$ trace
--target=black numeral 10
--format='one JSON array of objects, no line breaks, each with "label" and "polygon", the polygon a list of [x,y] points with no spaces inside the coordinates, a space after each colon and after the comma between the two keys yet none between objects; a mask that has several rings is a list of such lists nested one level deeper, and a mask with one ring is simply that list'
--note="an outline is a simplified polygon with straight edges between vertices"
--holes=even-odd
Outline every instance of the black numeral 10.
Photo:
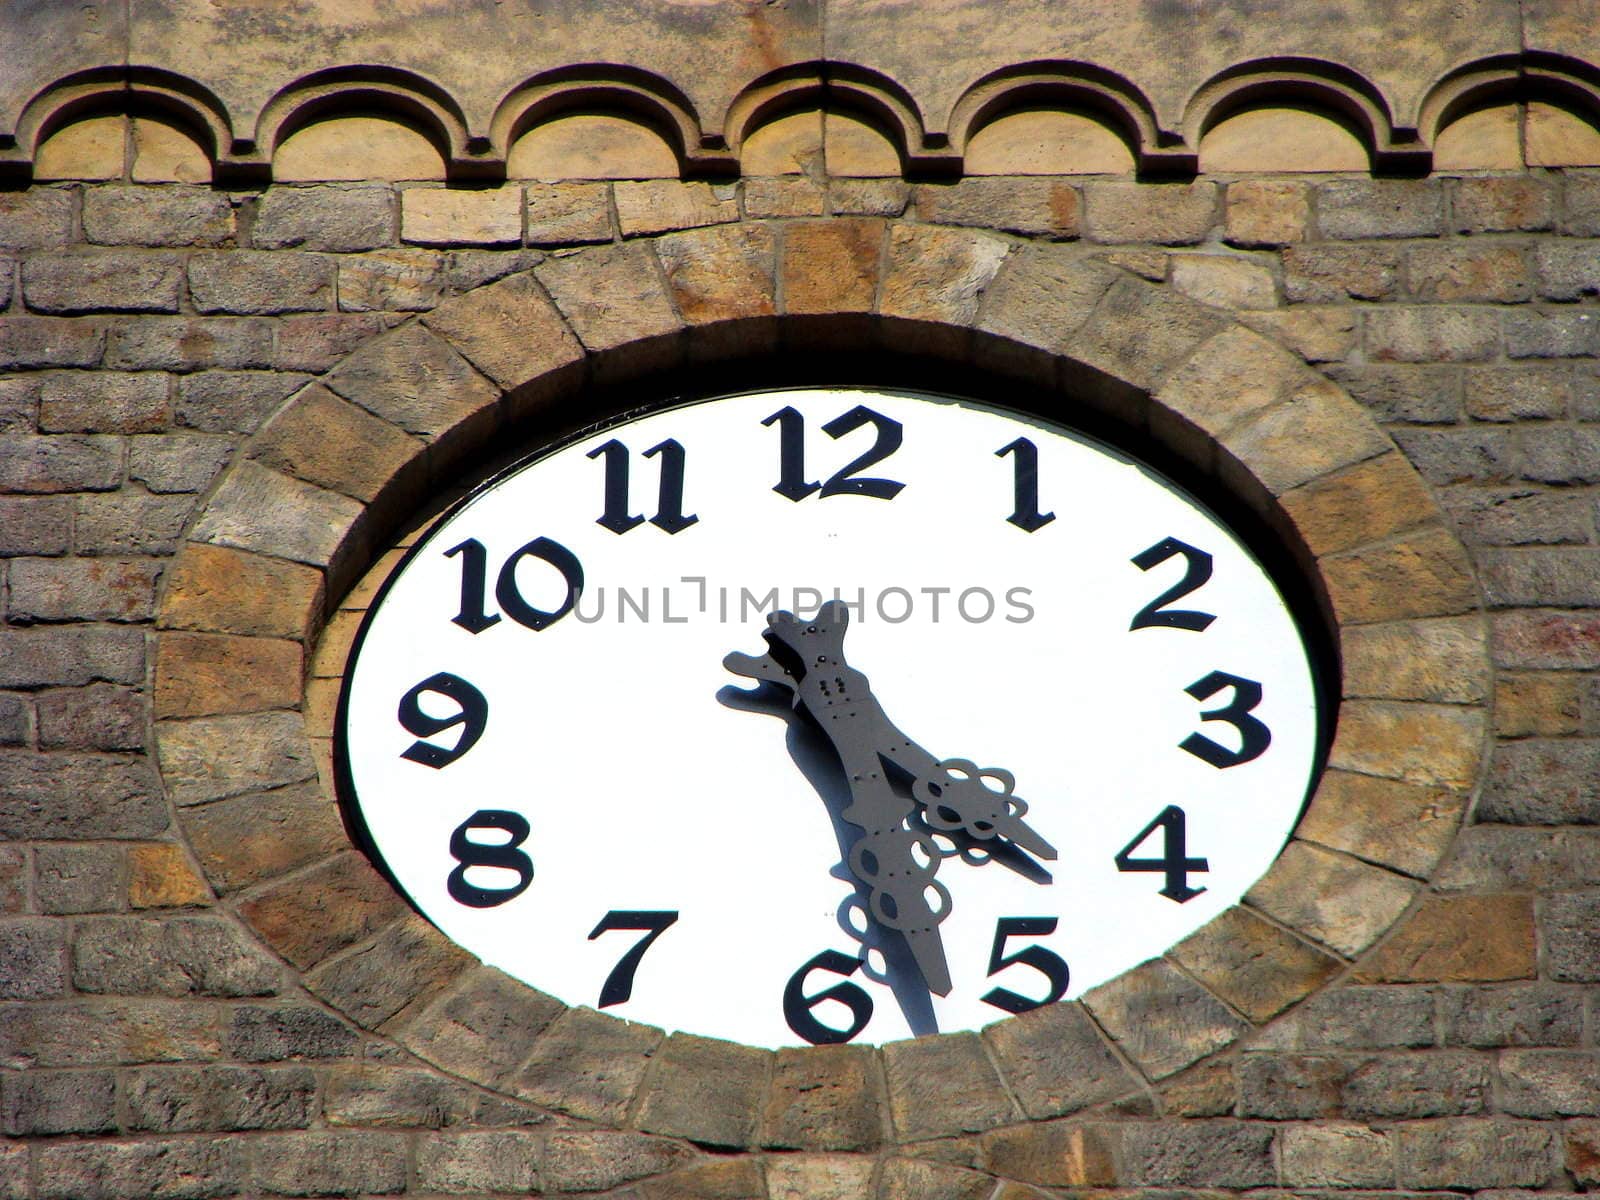
[{"label": "black numeral 10", "polygon": [[[572,611],[583,588],[584,575],[581,563],[566,547],[548,537],[539,537],[525,544],[507,558],[499,570],[495,588],[495,599],[500,609],[516,623],[536,631],[545,629]],[[486,612],[487,556],[485,548],[475,539],[469,539],[443,552],[446,557],[459,557],[461,562],[460,609],[451,621],[477,635],[501,620],[499,614]],[[525,559],[540,560],[555,568],[561,575],[566,585],[565,598],[552,610],[539,609],[526,601],[518,584],[516,571]]]}]

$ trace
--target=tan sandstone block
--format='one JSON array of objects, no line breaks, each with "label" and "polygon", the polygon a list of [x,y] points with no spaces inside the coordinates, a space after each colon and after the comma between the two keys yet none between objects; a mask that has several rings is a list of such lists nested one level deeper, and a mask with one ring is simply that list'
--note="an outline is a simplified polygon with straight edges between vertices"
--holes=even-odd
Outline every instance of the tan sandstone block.
[{"label": "tan sandstone block", "polygon": [[191,534],[197,540],[320,566],[329,565],[353,535],[364,513],[363,507],[351,498],[303,482],[250,461],[240,462],[225,476]]},{"label": "tan sandstone block", "polygon": [[1171,257],[1172,284],[1175,289],[1203,303],[1228,309],[1272,309],[1278,305],[1276,284],[1271,273],[1264,264],[1255,260],[1226,254],[1178,254]]},{"label": "tan sandstone block", "polygon": [[164,627],[298,639],[304,636],[310,619],[320,610],[323,573],[303,565],[225,547],[190,542],[183,546],[169,568],[166,594],[158,623]]},{"label": "tan sandstone block", "polygon": [[208,904],[211,899],[210,891],[197,873],[180,846],[170,843],[149,843],[130,846],[128,853],[128,898],[131,909],[178,907]]},{"label": "tan sandstone block", "polygon": [[1292,244],[1305,240],[1310,223],[1309,187],[1301,183],[1270,180],[1250,180],[1229,183],[1226,193],[1226,240],[1237,245],[1254,247]]},{"label": "tan sandstone block", "polygon": [[682,182],[668,179],[631,182],[619,182],[614,185],[614,195],[621,233],[626,237],[732,222],[739,220],[738,200],[732,186]]},{"label": "tan sandstone block", "polygon": [[522,237],[522,192],[514,186],[490,189],[408,188],[401,192],[401,233],[403,242],[430,245],[497,245],[520,244]]},{"label": "tan sandstone block", "polygon": [[157,718],[201,716],[294,707],[300,700],[302,646],[296,641],[168,630],[157,637],[153,709]]},{"label": "tan sandstone block", "polygon": [[1345,855],[1318,848],[1301,841],[1292,841],[1265,875],[1250,889],[1245,901],[1298,932],[1350,958],[1375,942],[1408,906],[1417,885],[1412,881]]},{"label": "tan sandstone block", "polygon": [[766,1194],[769,1200],[851,1200],[872,1194],[871,1183],[876,1164],[872,1157],[861,1155],[829,1154],[801,1154],[771,1158],[766,1166]]},{"label": "tan sandstone block", "polygon": [[1111,287],[1123,277],[1120,272],[1105,264],[1084,260],[1069,247],[1047,245],[1024,246],[1008,256],[984,294],[978,328],[999,337],[1048,352],[1065,349]]},{"label": "tan sandstone block", "polygon": [[349,843],[336,806],[313,780],[285,787],[233,797],[183,811],[183,830],[204,873],[218,892],[235,891],[327,857]]},{"label": "tan sandstone block", "polygon": [[1298,940],[1243,907],[1234,906],[1171,949],[1169,957],[1211,991],[1256,1024],[1263,1023],[1317,989],[1343,966],[1338,960]]},{"label": "tan sandstone block", "polygon": [[534,276],[523,273],[474,290],[469,294],[448,301],[423,318],[423,323],[450,343],[459,353],[507,392],[580,363],[584,350]]},{"label": "tan sandstone block", "polygon": [[781,291],[785,311],[794,314],[872,311],[881,263],[884,223],[876,220],[839,220],[822,222],[801,222],[786,226],[780,263]]},{"label": "tan sandstone block", "polygon": [[668,297],[647,245],[637,243],[594,248],[570,255],[553,257],[534,270],[583,344],[591,351],[605,351],[634,341],[671,335],[683,327]]},{"label": "tan sandstone block", "polygon": [[420,323],[413,322],[365,344],[325,378],[326,387],[401,429],[432,441],[478,421],[493,421],[501,394],[442,339]]},{"label": "tan sandstone block", "polygon": [[319,384],[310,384],[252,440],[249,457],[308,482],[369,502],[410,465],[419,468],[426,443],[367,411],[338,397]]},{"label": "tan sandstone block", "polygon": [[1342,634],[1345,696],[1419,700],[1449,703],[1481,703],[1488,695],[1490,670],[1487,655],[1487,633],[1480,615],[1347,627]]},{"label": "tan sandstone block", "polygon": [[1501,737],[1557,736],[1579,732],[1584,677],[1577,673],[1539,672],[1501,676],[1496,685],[1494,713],[1495,732]]},{"label": "tan sandstone block", "polygon": [[362,940],[406,912],[406,903],[362,855],[350,850],[255,893],[239,906],[239,913],[254,931],[300,970],[306,970],[344,948]]},{"label": "tan sandstone block", "polygon": [[983,1139],[986,1169],[1004,1177],[1046,1187],[1110,1187],[1118,1182],[1115,1157],[1121,1139],[1115,1125],[1074,1124],[1063,1121],[1033,1122],[985,1134]]},{"label": "tan sandstone block", "polygon": [[978,301],[1005,259],[1009,247],[999,239],[916,225],[897,225],[889,230],[889,262],[884,274],[883,291],[878,306],[883,315],[953,325],[971,325],[978,317]]},{"label": "tan sandstone block", "polygon": [[1287,491],[1279,499],[1309,549],[1319,557],[1385,538],[1436,517],[1437,508],[1419,474],[1400,453],[1387,452]]},{"label": "tan sandstone block", "polygon": [[1215,997],[1163,960],[1152,960],[1085,994],[1083,1003],[1133,1062],[1154,1080],[1173,1074],[1229,1044],[1249,1028]]},{"label": "tan sandstone block", "polygon": [[1477,776],[1485,721],[1482,711],[1476,708],[1404,702],[1349,700],[1342,705],[1339,729],[1330,754],[1330,765],[1368,774],[1460,790],[1470,789]]},{"label": "tan sandstone block", "polygon": [[1172,411],[1213,438],[1276,404],[1314,382],[1315,377],[1301,361],[1257,333],[1231,325],[1207,340],[1175,371],[1156,395],[1157,405]]},{"label": "tan sandstone block", "polygon": [[1200,304],[1139,279],[1124,276],[1105,293],[1070,348],[1073,358],[1147,392],[1157,392],[1166,378],[1204,342],[1223,328],[1225,318]]},{"label": "tan sandstone block", "polygon": [[772,317],[776,311],[775,282],[775,239],[770,226],[752,225],[733,230],[715,229],[689,231],[661,238],[655,245],[676,308],[690,325],[703,325],[721,321]]},{"label": "tan sandstone block", "polygon": [[1439,525],[1414,531],[1393,542],[1341,554],[1322,557],[1319,561],[1340,624],[1360,624],[1418,617],[1456,615],[1477,608],[1476,590],[1465,550],[1450,532]]},{"label": "tan sandstone block", "polygon": [[1282,404],[1263,411],[1249,423],[1230,432],[1227,449],[1276,496],[1320,476],[1391,450],[1393,444],[1360,407],[1332,383],[1317,381],[1300,390]]},{"label": "tan sandstone block", "polygon": [[1467,803],[1467,795],[1442,788],[1330,769],[1323,774],[1315,796],[1297,832],[1298,837],[1421,877],[1432,871],[1456,834]]},{"label": "tan sandstone block", "polygon": [[1239,319],[1259,332],[1278,341],[1311,363],[1343,361],[1351,354],[1357,341],[1356,312],[1348,306],[1325,306],[1298,305],[1286,310],[1242,312]]},{"label": "tan sandstone block", "polygon": [[1430,896],[1390,938],[1359,967],[1357,978],[1366,982],[1486,982],[1533,978],[1537,973],[1533,896],[1503,894],[1485,895]]}]

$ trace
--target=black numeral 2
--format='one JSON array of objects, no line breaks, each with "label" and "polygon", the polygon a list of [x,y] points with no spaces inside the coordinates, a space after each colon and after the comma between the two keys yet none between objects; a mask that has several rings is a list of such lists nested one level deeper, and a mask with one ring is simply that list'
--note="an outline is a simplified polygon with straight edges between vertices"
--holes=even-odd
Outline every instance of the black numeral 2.
[{"label": "black numeral 2", "polygon": [[1181,555],[1186,561],[1186,572],[1177,584],[1157,597],[1135,615],[1129,627],[1130,631],[1150,627],[1168,627],[1202,632],[1216,619],[1214,614],[1193,610],[1167,609],[1166,606],[1196,591],[1211,578],[1213,567],[1212,555],[1169,536],[1129,560],[1145,572],[1176,555]]},{"label": "black numeral 2", "polygon": [[[536,631],[549,627],[573,610],[584,584],[584,574],[580,561],[566,547],[549,538],[540,537],[524,545],[506,559],[498,573],[495,594],[499,607],[518,624]],[[460,556],[462,567],[459,613],[450,620],[475,635],[498,623],[501,616],[485,612],[486,594],[487,556],[484,546],[475,539],[469,539],[444,552],[446,557]],[[560,572],[566,585],[566,596],[555,609],[543,610],[530,605],[522,595],[516,579],[516,570],[523,559],[529,557],[542,560]]]},{"label": "black numeral 2", "polygon": [[[487,908],[506,903],[526,890],[535,874],[531,858],[520,848],[530,834],[529,822],[517,812],[498,810],[479,810],[460,825],[451,835],[449,851],[458,864],[450,873],[447,880],[447,892],[460,903],[472,908]],[[515,872],[518,882],[507,887],[487,887],[467,881],[466,872],[471,867],[496,868]],[[468,833],[491,830],[507,834],[507,841],[489,843],[470,839]]]},{"label": "black numeral 2", "polygon": [[887,459],[902,445],[903,427],[900,423],[863,406],[858,406],[824,425],[822,429],[830,438],[838,439],[868,424],[875,428],[876,438],[872,447],[820,484],[806,479],[804,416],[792,407],[785,407],[762,421],[763,426],[778,425],[780,436],[780,480],[772,490],[796,503],[819,491],[822,498],[840,495],[860,495],[890,500],[904,488],[904,483],[883,478],[858,477],[858,473]]},{"label": "black numeral 2", "polygon": [[1179,744],[1182,748],[1216,768],[1223,769],[1243,764],[1260,756],[1271,743],[1271,732],[1264,722],[1249,714],[1262,700],[1263,692],[1259,683],[1219,671],[1214,671],[1184,689],[1195,700],[1207,700],[1225,687],[1233,690],[1232,699],[1221,708],[1203,711],[1200,715],[1202,722],[1219,721],[1231,724],[1240,734],[1240,748],[1232,750],[1199,733],[1192,733]]},{"label": "black numeral 2", "polygon": [[612,930],[633,930],[648,931],[619,960],[607,977],[602,987],[597,1007],[604,1008],[623,1003],[631,998],[634,976],[645,953],[663,931],[676,922],[679,914],[675,911],[612,910],[606,914],[587,937],[591,941]]},{"label": "black numeral 2", "polygon": [[[1158,893],[1178,903],[1183,903],[1204,892],[1205,888],[1193,888],[1188,885],[1187,874],[1209,871],[1208,859],[1187,857],[1185,812],[1177,806],[1168,806],[1136,835],[1114,858],[1120,872],[1155,872],[1164,874],[1164,883]],[[1162,852],[1160,858],[1134,857],[1134,851],[1159,829],[1163,832]]]},{"label": "black numeral 2", "polygon": [[[643,452],[644,458],[661,457],[657,513],[649,522],[670,534],[675,534],[696,523],[699,518],[682,512],[687,453],[675,439],[668,439]],[[629,449],[621,441],[613,439],[588,453],[590,459],[603,457],[605,461],[604,509],[597,521],[602,527],[620,535],[636,527],[645,520],[643,515],[629,515]]]}]

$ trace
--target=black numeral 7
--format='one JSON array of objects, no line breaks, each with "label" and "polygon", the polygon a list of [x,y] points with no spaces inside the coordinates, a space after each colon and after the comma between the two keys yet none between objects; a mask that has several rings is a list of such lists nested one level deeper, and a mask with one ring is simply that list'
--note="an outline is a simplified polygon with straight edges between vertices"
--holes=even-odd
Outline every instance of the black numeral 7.
[{"label": "black numeral 7", "polygon": [[625,953],[607,977],[603,985],[597,1007],[604,1008],[623,1003],[630,999],[635,973],[645,953],[657,938],[678,919],[678,911],[612,910],[606,914],[588,936],[588,940],[594,940],[606,932],[617,930],[649,931]]}]

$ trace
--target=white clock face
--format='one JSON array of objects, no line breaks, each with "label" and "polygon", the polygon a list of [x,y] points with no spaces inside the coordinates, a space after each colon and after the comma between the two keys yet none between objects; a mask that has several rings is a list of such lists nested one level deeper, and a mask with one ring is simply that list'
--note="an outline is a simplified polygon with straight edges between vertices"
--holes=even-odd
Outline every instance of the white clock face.
[{"label": "white clock face", "polygon": [[1303,634],[1272,580],[1227,526],[1166,479],[1105,445],[1027,417],[964,401],[889,391],[833,388],[752,393],[705,401],[621,423],[523,464],[475,493],[422,539],[375,602],[348,669],[339,733],[353,807],[387,869],[423,915],[482,960],[564,1001],[659,1026],[766,1047],[844,1041],[871,1043],[979,1027],[1042,1002],[1071,998],[1157,955],[1237,901],[1280,852],[1304,804],[1318,754],[1317,696]]}]

